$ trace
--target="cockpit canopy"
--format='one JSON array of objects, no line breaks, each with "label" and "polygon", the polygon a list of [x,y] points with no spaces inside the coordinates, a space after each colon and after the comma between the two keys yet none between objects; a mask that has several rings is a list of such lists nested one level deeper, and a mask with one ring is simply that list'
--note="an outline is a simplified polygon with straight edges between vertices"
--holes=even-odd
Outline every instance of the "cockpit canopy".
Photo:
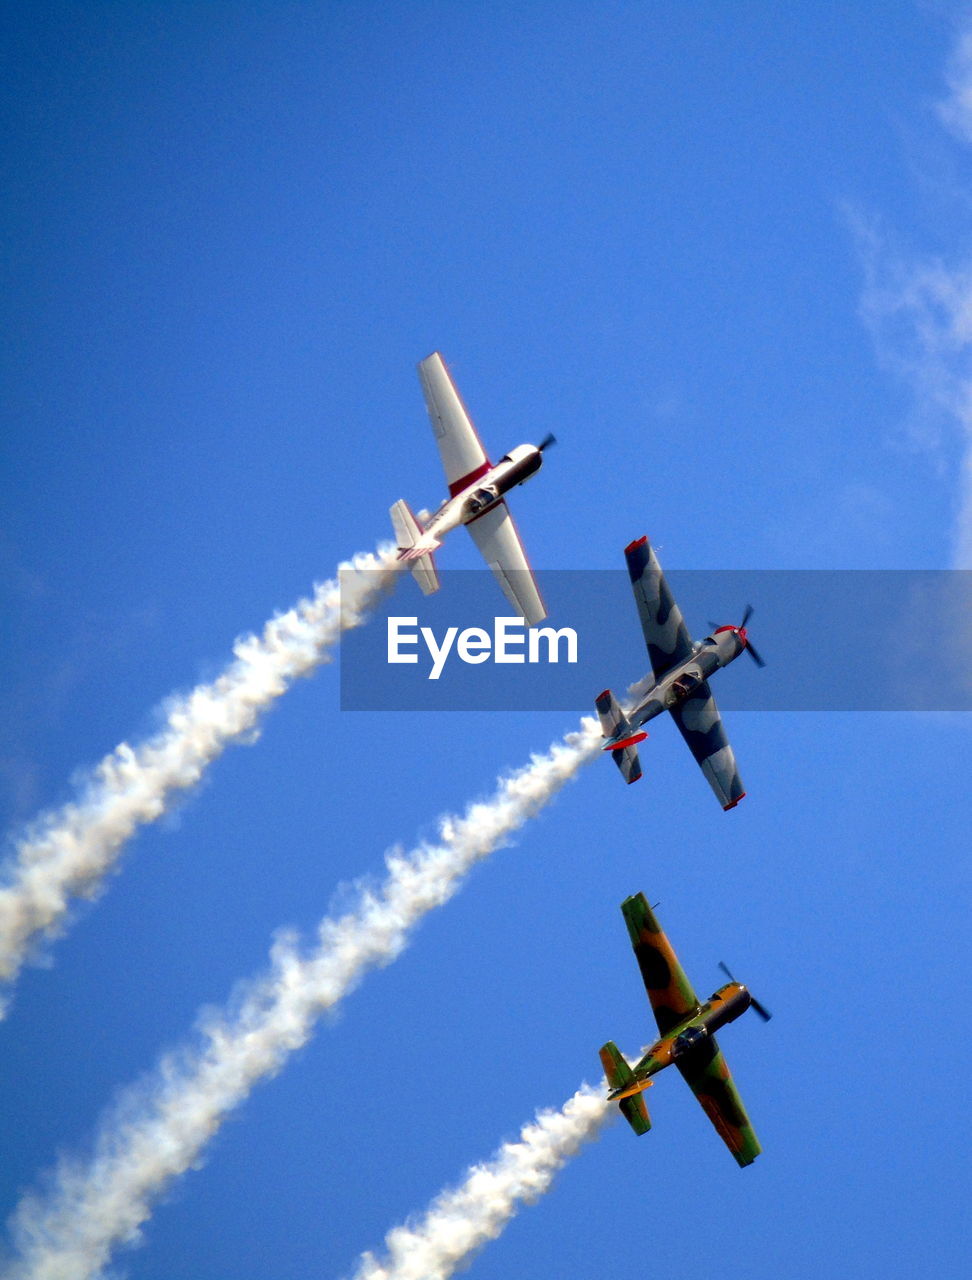
[{"label": "cockpit canopy", "polygon": [[500,496],[496,486],[492,485],[477,488],[465,502],[465,510],[468,515],[480,514],[488,507],[496,502]]},{"label": "cockpit canopy", "polygon": [[689,1027],[675,1038],[672,1047],[672,1059],[678,1058],[700,1044],[708,1038],[708,1032],[704,1026],[696,1025]]},{"label": "cockpit canopy", "polygon": [[703,683],[703,677],[698,671],[690,670],[684,672],[673,681],[666,692],[665,701],[667,706],[674,707],[687,700],[695,694]]}]

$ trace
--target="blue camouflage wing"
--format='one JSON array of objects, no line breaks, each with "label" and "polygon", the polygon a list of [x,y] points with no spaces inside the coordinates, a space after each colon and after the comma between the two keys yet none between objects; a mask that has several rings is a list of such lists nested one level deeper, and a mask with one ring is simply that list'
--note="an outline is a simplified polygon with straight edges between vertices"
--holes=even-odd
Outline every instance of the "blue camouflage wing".
[{"label": "blue camouflage wing", "polygon": [[652,669],[656,678],[660,678],[692,654],[692,640],[656,557],[646,536],[626,546],[625,556]]},{"label": "blue camouflage wing", "polygon": [[707,682],[703,681],[695,689],[692,695],[669,712],[723,808],[727,810],[735,807],[745,794],[732,749],[723,726],[716,703]]}]

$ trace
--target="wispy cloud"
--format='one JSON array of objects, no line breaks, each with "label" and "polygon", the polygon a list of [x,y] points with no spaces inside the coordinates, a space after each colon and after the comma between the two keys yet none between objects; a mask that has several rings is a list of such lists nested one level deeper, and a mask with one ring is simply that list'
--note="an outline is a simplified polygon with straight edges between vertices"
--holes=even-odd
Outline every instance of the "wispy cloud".
[{"label": "wispy cloud", "polygon": [[949,94],[938,106],[939,116],[949,129],[962,141],[972,144],[972,28],[960,33],[946,69],[945,78]]},{"label": "wispy cloud", "polygon": [[862,312],[876,339],[880,357],[886,366],[911,385],[918,403],[921,443],[941,461],[955,450],[949,439],[955,433],[960,454],[953,545],[953,566],[960,568],[972,567],[972,261],[950,264],[939,258],[911,262],[899,257],[871,230],[867,259],[867,284],[862,301]]},{"label": "wispy cloud", "polygon": [[593,718],[584,717],[580,727],[520,769],[500,779],[492,797],[469,805],[462,815],[440,818],[437,842],[424,842],[409,852],[394,851],[386,857],[387,877],[377,889],[359,887],[356,904],[341,916],[325,918],[319,926],[316,948],[305,954],[292,934],[280,934],[273,945],[268,973],[239,989],[226,1011],[211,1011],[201,1018],[198,1043],[166,1057],[151,1077],[124,1095],[102,1123],[89,1160],[64,1158],[47,1181],[49,1191],[26,1196],[11,1222],[17,1257],[2,1274],[10,1280],[79,1280],[100,1275],[118,1245],[135,1242],[156,1201],[174,1179],[198,1163],[206,1144],[259,1081],[275,1074],[309,1037],[321,1013],[334,1008],[371,969],[390,963],[403,949],[415,927],[427,913],[453,896],[466,873],[535,815],[600,749],[600,728]]},{"label": "wispy cloud", "polygon": [[292,683],[326,660],[342,632],[361,624],[371,604],[398,572],[395,549],[386,546],[375,553],[360,554],[342,568],[343,574],[317,587],[312,596],[269,621],[260,636],[249,635],[235,642],[232,662],[218,678],[170,700],[164,707],[165,729],[135,746],[122,742],[81,782],[79,798],[38,817],[16,841],[0,875],[0,982],[11,983],[18,974],[35,939],[63,930],[72,897],[93,897],[117,862],[123,845],[139,827],[163,814],[175,795],[196,784],[209,764],[233,742],[252,739],[260,716]]},{"label": "wispy cloud", "polygon": [[585,1143],[597,1137],[613,1110],[606,1102],[603,1082],[598,1089],[584,1084],[559,1111],[543,1110],[522,1129],[517,1140],[504,1143],[488,1162],[470,1167],[462,1184],[439,1194],[421,1219],[393,1229],[386,1235],[384,1256],[364,1253],[352,1280],[447,1280],[489,1241],[497,1238],[523,1203],[533,1203],[549,1189],[554,1176]]},{"label": "wispy cloud", "polygon": [[[953,565],[962,568],[972,567],[972,252],[962,244],[952,256],[917,254],[900,247],[879,220],[854,212],[849,215],[865,269],[865,285],[861,306],[862,315],[872,333],[881,363],[913,388],[916,399],[918,443],[938,458],[942,466],[958,444],[960,454],[953,545]],[[960,32],[946,71],[947,95],[938,105],[938,116],[962,145],[972,144],[972,28]]]}]

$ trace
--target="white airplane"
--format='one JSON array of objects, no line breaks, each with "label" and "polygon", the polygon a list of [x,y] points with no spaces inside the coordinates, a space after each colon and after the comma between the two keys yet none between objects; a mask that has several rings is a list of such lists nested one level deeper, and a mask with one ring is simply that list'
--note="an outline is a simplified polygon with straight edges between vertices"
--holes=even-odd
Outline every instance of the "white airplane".
[{"label": "white airplane", "polygon": [[538,446],[523,444],[509,451],[495,466],[491,464],[440,354],[436,351],[417,365],[434,433],[448,481],[450,496],[422,527],[404,499],[398,501],[389,509],[401,560],[408,564],[424,595],[437,591],[440,584],[433,557],[445,534],[462,523],[466,525],[508,600],[529,627],[541,621],[547,613],[503,495],[541,469],[543,450],[555,441],[549,433]]}]

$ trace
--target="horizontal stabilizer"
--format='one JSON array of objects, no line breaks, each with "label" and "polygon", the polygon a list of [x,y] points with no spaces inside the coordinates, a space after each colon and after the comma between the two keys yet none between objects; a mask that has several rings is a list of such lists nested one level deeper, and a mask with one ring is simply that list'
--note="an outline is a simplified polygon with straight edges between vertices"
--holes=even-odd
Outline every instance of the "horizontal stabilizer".
[{"label": "horizontal stabilizer", "polygon": [[440,542],[427,536],[405,500],[399,500],[389,509],[400,558],[408,563],[409,567],[423,594],[428,595],[438,591],[440,584],[432,553]]},{"label": "horizontal stabilizer", "polygon": [[412,561],[409,566],[412,574],[424,595],[430,595],[439,590],[440,584],[432,553],[429,552]]},{"label": "horizontal stabilizer", "polygon": [[634,1074],[629,1065],[614,1042],[608,1041],[599,1049],[599,1054],[611,1092],[622,1089],[635,1080]]},{"label": "horizontal stabilizer", "polygon": [[611,1091],[608,1098],[619,1100],[620,1110],[636,1134],[646,1133],[652,1127],[642,1092],[652,1083],[647,1080],[638,1080],[615,1044],[609,1041],[600,1049],[599,1054]]},{"label": "horizontal stabilizer", "polygon": [[645,1104],[643,1094],[626,1097],[619,1102],[619,1109],[637,1135],[641,1135],[649,1131],[651,1127],[651,1120]]},{"label": "horizontal stabilizer", "polygon": [[636,744],[647,737],[646,733],[636,733],[610,690],[604,690],[595,700],[603,736],[608,740],[603,749],[611,750],[612,758],[628,784],[643,776]]},{"label": "horizontal stabilizer", "polygon": [[415,546],[421,539],[424,531],[405,500],[401,498],[390,507],[390,515],[393,526],[397,546],[400,551],[407,550]]}]

